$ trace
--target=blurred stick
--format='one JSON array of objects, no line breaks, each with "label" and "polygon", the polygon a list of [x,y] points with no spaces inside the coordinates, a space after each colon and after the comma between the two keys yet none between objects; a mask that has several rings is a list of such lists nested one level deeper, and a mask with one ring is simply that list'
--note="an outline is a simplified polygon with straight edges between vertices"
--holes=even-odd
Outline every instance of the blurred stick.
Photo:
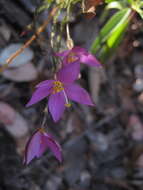
[{"label": "blurred stick", "polygon": [[44,30],[51,20],[56,13],[58,9],[58,7],[54,7],[51,11],[47,19],[48,20],[45,20],[43,24],[41,24],[43,25],[39,27],[34,35],[32,35],[32,37],[19,49],[14,53],[6,60],[6,64],[4,65],[0,68],[0,72],[3,72],[9,65],[13,60],[14,59],[21,53],[25,50],[24,49],[28,47],[37,37],[38,35],[39,37],[40,33],[44,31]]}]

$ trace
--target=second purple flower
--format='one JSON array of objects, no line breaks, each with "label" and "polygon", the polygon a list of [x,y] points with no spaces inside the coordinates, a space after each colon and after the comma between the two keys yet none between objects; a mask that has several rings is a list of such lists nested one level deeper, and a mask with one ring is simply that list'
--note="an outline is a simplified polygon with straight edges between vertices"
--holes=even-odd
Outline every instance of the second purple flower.
[{"label": "second purple flower", "polygon": [[62,60],[63,66],[69,65],[67,64],[75,62],[78,64],[82,63],[88,65],[88,66],[99,67],[101,66],[100,62],[97,60],[95,56],[90,53],[85,49],[77,46],[73,47],[72,49],[63,51],[64,52],[56,53],[57,56],[62,57]]}]

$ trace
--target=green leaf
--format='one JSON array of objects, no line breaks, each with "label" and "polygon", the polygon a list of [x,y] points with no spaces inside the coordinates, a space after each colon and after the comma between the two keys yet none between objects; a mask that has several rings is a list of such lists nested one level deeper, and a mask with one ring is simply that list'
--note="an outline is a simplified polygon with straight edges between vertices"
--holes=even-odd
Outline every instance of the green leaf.
[{"label": "green leaf", "polygon": [[117,9],[121,10],[123,7],[121,3],[116,1],[114,1],[110,3],[106,6],[106,9]]},{"label": "green leaf", "polygon": [[91,47],[91,49],[92,53],[96,53],[99,49],[102,49],[105,44],[109,48],[113,48],[113,44],[114,46],[117,40],[118,42],[118,37],[120,36],[127,26],[127,24],[129,21],[129,19],[128,19],[131,12],[131,10],[130,8],[126,8],[122,10],[121,10],[114,14],[101,30],[98,36],[94,42],[93,43]]},{"label": "green leaf", "polygon": [[127,0],[128,2],[128,3],[132,4],[133,2],[133,0]]},{"label": "green leaf", "polygon": [[110,3],[116,0],[105,0],[105,3]]},{"label": "green leaf", "polygon": [[116,28],[112,33],[112,35],[108,38],[107,43],[109,48],[113,47],[114,43],[118,40],[118,38],[124,31],[127,27],[129,22],[129,19],[128,19],[131,12],[131,11],[129,8],[126,13],[122,18]]}]

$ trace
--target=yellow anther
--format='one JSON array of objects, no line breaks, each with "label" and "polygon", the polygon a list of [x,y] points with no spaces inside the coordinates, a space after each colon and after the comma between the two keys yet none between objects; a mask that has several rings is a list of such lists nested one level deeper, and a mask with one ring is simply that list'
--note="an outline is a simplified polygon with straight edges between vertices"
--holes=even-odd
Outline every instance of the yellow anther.
[{"label": "yellow anther", "polygon": [[42,133],[46,132],[45,131],[44,128],[39,128],[41,129],[37,129]]},{"label": "yellow anther", "polygon": [[64,105],[67,107],[71,107],[71,105],[72,104],[68,103]]},{"label": "yellow anther", "polygon": [[57,93],[63,90],[64,90],[63,85],[60,81],[54,81],[53,84],[54,84],[53,89],[53,94]]},{"label": "yellow anther", "polygon": [[68,60],[67,58],[69,64],[70,63],[77,61],[77,59],[76,54],[72,52],[72,54],[71,52],[68,56]]}]

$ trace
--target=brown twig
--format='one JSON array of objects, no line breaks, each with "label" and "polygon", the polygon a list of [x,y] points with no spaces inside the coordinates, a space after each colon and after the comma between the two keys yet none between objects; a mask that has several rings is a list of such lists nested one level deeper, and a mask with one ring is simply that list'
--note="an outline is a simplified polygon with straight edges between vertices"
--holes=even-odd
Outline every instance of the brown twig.
[{"label": "brown twig", "polygon": [[9,65],[12,61],[14,59],[21,53],[23,52],[25,48],[26,48],[36,39],[39,34],[40,36],[40,33],[44,31],[44,30],[51,20],[56,13],[58,9],[58,7],[54,7],[51,11],[47,19],[48,20],[45,20],[43,24],[37,29],[36,34],[32,35],[32,37],[19,49],[14,53],[6,60],[6,64],[4,65],[0,68],[0,72],[3,72]]}]

